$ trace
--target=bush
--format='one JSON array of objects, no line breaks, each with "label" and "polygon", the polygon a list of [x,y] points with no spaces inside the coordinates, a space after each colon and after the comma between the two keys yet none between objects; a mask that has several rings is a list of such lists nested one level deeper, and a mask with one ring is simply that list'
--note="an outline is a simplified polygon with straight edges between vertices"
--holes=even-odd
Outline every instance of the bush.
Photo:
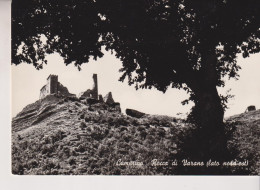
[{"label": "bush", "polygon": [[86,115],[84,119],[85,119],[86,122],[88,122],[92,120],[91,116],[87,115]]},{"label": "bush", "polygon": [[71,156],[71,151],[69,146],[64,146],[62,150],[63,154],[67,157]]},{"label": "bush", "polygon": [[84,144],[81,144],[76,148],[75,149],[76,152],[81,152],[82,153],[86,151],[87,150]]},{"label": "bush", "polygon": [[79,127],[83,130],[88,127],[87,126],[85,123],[86,122],[81,122]]},{"label": "bush", "polygon": [[147,132],[145,130],[140,132],[140,137],[143,139],[141,140],[145,140],[147,135]]},{"label": "bush", "polygon": [[110,148],[106,145],[101,144],[98,146],[97,153],[99,156],[100,157],[102,157],[106,154],[110,153],[109,149]]},{"label": "bush", "polygon": [[88,109],[88,110],[93,112],[94,110],[90,105]]},{"label": "bush", "polygon": [[91,130],[91,134],[90,134],[92,138],[98,141],[103,139],[108,133],[109,131],[106,129],[102,129],[102,128],[98,126],[94,126],[92,132]]},{"label": "bush", "polygon": [[27,165],[28,165],[28,168],[36,168],[38,166],[38,162],[34,159],[31,160],[30,159]]},{"label": "bush", "polygon": [[123,125],[124,126],[128,126],[129,124],[128,120],[126,118],[122,117],[116,117],[114,121],[115,125],[118,126]]},{"label": "bush", "polygon": [[84,119],[84,114],[81,114],[79,118],[82,119]]},{"label": "bush", "polygon": [[75,105],[79,107],[81,106],[80,103],[76,102],[75,101]]},{"label": "bush", "polygon": [[70,159],[69,157],[68,163],[71,165],[75,165],[76,164],[76,160],[72,157]]},{"label": "bush", "polygon": [[51,174],[52,169],[59,169],[60,167],[59,163],[57,163],[57,160],[54,160],[48,159],[44,164],[43,168],[42,168],[45,173],[46,171],[46,174],[51,175],[52,173]]},{"label": "bush", "polygon": [[20,163],[14,163],[16,164],[12,164],[12,172],[13,174],[22,175],[24,174],[24,168],[22,164]]},{"label": "bush", "polygon": [[53,145],[49,144],[45,145],[44,146],[43,144],[42,149],[41,153],[43,154],[46,154],[48,156],[52,153],[53,153],[55,148],[54,147]]}]

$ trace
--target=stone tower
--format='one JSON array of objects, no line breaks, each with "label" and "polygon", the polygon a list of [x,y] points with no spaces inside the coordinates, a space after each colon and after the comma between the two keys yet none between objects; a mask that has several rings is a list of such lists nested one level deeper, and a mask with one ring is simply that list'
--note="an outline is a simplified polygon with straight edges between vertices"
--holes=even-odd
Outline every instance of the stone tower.
[{"label": "stone tower", "polygon": [[49,75],[49,77],[47,79],[47,84],[48,88],[47,88],[49,92],[49,94],[58,93],[58,76],[56,75]]},{"label": "stone tower", "polygon": [[93,80],[94,84],[92,90],[92,98],[96,99],[97,101],[98,99],[98,85],[97,78],[97,74],[93,74]]}]

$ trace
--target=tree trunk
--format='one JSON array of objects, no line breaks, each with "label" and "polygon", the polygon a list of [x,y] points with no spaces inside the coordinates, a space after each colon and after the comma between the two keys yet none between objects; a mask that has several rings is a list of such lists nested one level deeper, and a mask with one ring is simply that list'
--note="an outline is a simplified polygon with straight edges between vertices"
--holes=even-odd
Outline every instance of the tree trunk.
[{"label": "tree trunk", "polygon": [[206,161],[210,159],[213,160],[213,159],[221,161],[225,158],[226,150],[226,142],[225,138],[223,118],[224,118],[224,111],[221,102],[221,100],[216,88],[217,84],[217,80],[216,67],[217,62],[216,55],[208,53],[204,58],[204,63],[197,78],[192,80],[188,85],[194,93],[194,98],[195,106],[192,111],[191,116],[192,120],[196,127],[196,129],[193,133],[190,140],[189,146],[193,146],[193,150],[190,150],[191,152],[190,156],[196,159]]},{"label": "tree trunk", "polygon": [[197,137],[201,139],[199,139],[200,145],[199,149],[200,149],[201,158],[206,159],[222,159],[224,155],[223,153],[225,146],[224,124],[223,123],[224,111],[222,107],[220,98],[217,92],[216,87],[203,87],[199,92],[195,93],[197,100],[195,103],[194,114],[195,123],[197,127],[198,132]]},{"label": "tree trunk", "polygon": [[[223,118],[224,112],[221,104],[221,100],[218,94],[215,86],[211,87],[203,87],[194,90],[196,101],[191,113],[191,120],[194,125],[194,127],[185,134],[184,139],[181,143],[179,147],[181,151],[179,159],[187,159],[191,161],[204,162],[205,166],[193,167],[184,167],[180,168],[179,173],[189,175],[199,174],[206,175],[213,175],[228,174],[227,169],[220,166],[222,162],[227,159],[228,154],[227,151],[227,146],[224,128]],[[216,167],[207,167],[206,163],[211,160],[213,162],[219,162],[220,165]]]}]

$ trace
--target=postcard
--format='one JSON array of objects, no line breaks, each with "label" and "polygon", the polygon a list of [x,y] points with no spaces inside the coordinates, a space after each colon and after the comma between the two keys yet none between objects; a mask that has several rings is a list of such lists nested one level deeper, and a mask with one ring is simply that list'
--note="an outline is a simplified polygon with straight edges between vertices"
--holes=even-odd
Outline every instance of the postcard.
[{"label": "postcard", "polygon": [[12,143],[11,147],[12,175],[146,175],[150,176],[183,175],[259,175],[260,103],[259,62],[260,58],[259,11],[260,3],[229,1],[194,1],[183,0],[179,1],[165,0],[91,0],[87,1],[59,0],[54,1],[40,0],[21,1],[12,0],[12,49],[11,81],[12,121],[11,129]]}]

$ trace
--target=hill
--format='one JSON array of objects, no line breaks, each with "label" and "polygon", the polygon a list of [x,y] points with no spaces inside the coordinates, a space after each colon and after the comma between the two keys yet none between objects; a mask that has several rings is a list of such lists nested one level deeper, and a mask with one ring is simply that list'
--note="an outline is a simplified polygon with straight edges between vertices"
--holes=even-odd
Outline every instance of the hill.
[{"label": "hill", "polygon": [[245,174],[249,174],[260,175],[260,111],[258,108],[258,110],[240,114],[232,116],[228,118],[227,118],[226,122],[229,127],[231,127],[232,132],[229,138],[228,144],[230,152],[239,160],[246,159],[249,161],[249,166],[245,172]]},{"label": "hill", "polygon": [[[25,107],[12,121],[12,174],[49,175],[67,174],[80,175],[96,175],[100,174],[107,175],[166,175],[179,174],[178,166],[168,163],[174,163],[179,156],[178,154],[180,149],[178,145],[182,136],[194,126],[181,119],[166,116],[150,115],[145,115],[140,118],[132,117],[122,114],[118,107],[106,103],[96,102],[88,103],[84,100],[80,100],[75,97],[67,97],[55,95],[49,95],[44,98],[33,103]],[[259,166],[256,165],[259,160],[258,148],[259,140],[260,110],[236,116],[227,119],[228,126],[228,130],[232,132],[228,141],[230,150],[239,159],[246,159],[250,160],[250,166],[245,168],[234,168],[229,171],[233,174],[259,174]]]}]

